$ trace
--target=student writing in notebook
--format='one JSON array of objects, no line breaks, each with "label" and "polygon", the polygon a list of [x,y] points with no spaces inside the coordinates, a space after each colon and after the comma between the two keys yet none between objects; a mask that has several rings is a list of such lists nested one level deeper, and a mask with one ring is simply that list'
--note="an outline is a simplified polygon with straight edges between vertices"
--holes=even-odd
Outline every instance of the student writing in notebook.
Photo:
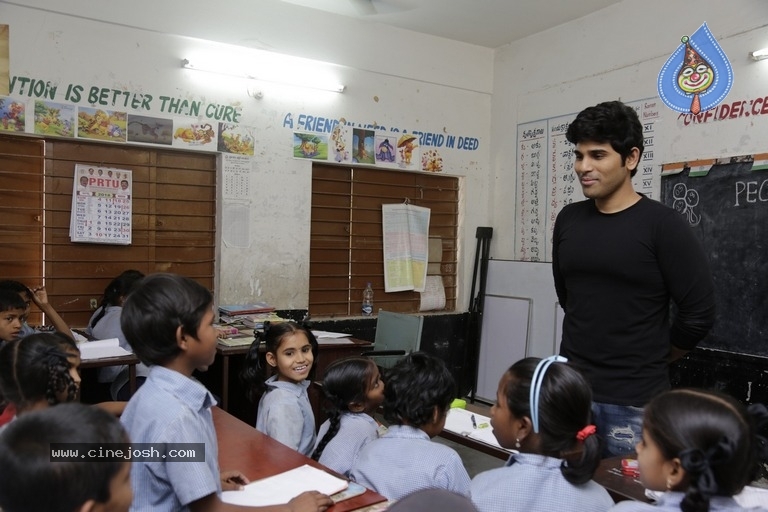
[{"label": "student writing in notebook", "polygon": [[349,476],[354,461],[361,448],[371,441],[378,438],[380,427],[372,415],[383,401],[385,387],[376,364],[370,358],[353,357],[335,361],[327,367],[323,380],[323,390],[327,403],[326,409],[329,419],[321,425],[318,435],[318,442],[311,457],[338,473]]},{"label": "student writing in notebook", "polygon": [[71,403],[32,412],[21,417],[7,428],[0,438],[0,467],[4,468],[0,482],[0,506],[4,512],[27,512],[34,511],[57,512],[128,512],[132,498],[130,475],[131,462],[123,460],[98,459],[80,460],[53,460],[51,443],[65,443],[70,446],[75,443],[87,443],[102,446],[122,446],[129,442],[126,432],[115,417],[100,409],[77,403]]},{"label": "student writing in notebook", "polygon": [[189,511],[193,512],[242,511],[247,510],[305,512],[323,511],[332,504],[330,498],[317,492],[302,493],[286,505],[249,509],[223,503],[220,497],[222,490],[234,490],[249,482],[239,471],[220,472],[218,465],[218,444],[211,411],[216,402],[210,392],[191,376],[195,370],[205,371],[215,360],[217,341],[212,294],[195,280],[176,275],[159,273],[147,276],[129,296],[124,305],[121,317],[122,329],[138,357],[152,368],[146,382],[131,398],[121,419],[133,443],[205,443],[205,460],[200,462],[133,461],[131,473],[134,500],[131,510],[135,512]]},{"label": "student writing in notebook", "polygon": [[547,512],[555,510],[577,510],[583,512],[606,512],[614,503],[607,491],[591,479],[601,460],[601,441],[591,420],[591,407],[592,397],[589,385],[579,372],[564,362],[564,358],[554,356],[546,359],[526,358],[512,365],[499,381],[496,402],[491,409],[491,423],[494,435],[502,447],[517,449],[519,453],[512,454],[504,467],[480,473],[472,480],[471,499],[480,512]]},{"label": "student writing in notebook", "polygon": [[265,347],[264,361],[259,351],[259,337],[254,341],[247,355],[244,369],[241,377],[248,387],[248,396],[252,400],[261,394],[258,407],[256,429],[309,457],[315,446],[315,421],[307,391],[311,381],[312,369],[318,353],[318,342],[308,327],[292,322],[266,324],[263,336]]},{"label": "student writing in notebook", "polygon": [[450,404],[455,397],[456,389],[453,377],[441,359],[423,352],[414,352],[402,359],[388,372],[383,405],[385,419],[391,423],[386,434],[364,446],[357,457],[350,475],[356,482],[373,489],[387,498],[396,500],[421,489],[438,488],[445,489],[469,497],[470,479],[457,452],[448,446],[432,442],[431,439],[442,431]]}]

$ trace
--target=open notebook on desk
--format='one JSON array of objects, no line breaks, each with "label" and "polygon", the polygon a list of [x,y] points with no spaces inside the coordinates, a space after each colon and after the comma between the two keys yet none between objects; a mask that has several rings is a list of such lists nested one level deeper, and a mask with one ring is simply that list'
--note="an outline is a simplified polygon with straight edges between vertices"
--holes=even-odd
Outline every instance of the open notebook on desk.
[{"label": "open notebook on desk", "polygon": [[[511,454],[516,452],[500,446],[493,433],[490,423],[490,418],[461,408],[451,408],[448,413],[444,429],[460,435],[474,439],[507,451]],[[474,416],[474,426],[472,419]]]},{"label": "open notebook on desk", "polygon": [[226,503],[243,506],[264,506],[282,504],[286,503],[303,492],[314,490],[330,496],[346,489],[349,485],[347,481],[332,475],[325,471],[305,464],[297,468],[269,477],[249,483],[240,491],[223,491],[221,500]]}]

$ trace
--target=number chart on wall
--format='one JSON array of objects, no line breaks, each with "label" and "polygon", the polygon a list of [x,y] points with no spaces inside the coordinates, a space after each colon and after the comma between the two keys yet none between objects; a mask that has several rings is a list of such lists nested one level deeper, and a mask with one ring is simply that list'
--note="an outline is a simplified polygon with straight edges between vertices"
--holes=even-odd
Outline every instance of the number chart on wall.
[{"label": "number chart on wall", "polygon": [[[574,162],[573,147],[566,139],[567,128],[576,117],[576,113],[521,124],[517,125],[517,174],[515,198],[515,259],[522,261],[552,261],[552,244],[551,240],[556,216],[562,207],[572,202],[585,199],[573,169]],[[644,139],[644,153],[633,182],[636,190],[656,200],[658,193],[660,160],[654,149],[654,139],[657,126],[661,116],[661,104],[657,97],[626,103],[636,110],[643,125]]]},{"label": "number chart on wall", "polygon": [[75,170],[72,199],[72,210],[70,224],[70,237],[73,242],[83,242],[128,245],[132,240],[132,171],[128,170],[76,164]]}]

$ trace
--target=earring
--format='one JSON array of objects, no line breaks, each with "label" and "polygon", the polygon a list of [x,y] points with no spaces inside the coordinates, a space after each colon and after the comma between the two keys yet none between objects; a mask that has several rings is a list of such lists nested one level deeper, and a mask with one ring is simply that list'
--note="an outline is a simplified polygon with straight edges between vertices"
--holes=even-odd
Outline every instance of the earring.
[{"label": "earring", "polygon": [[666,482],[667,491],[672,489],[672,483],[670,478],[668,478]]},{"label": "earring", "polygon": [[519,438],[516,438],[515,444],[515,448],[518,449],[521,447],[520,441]]}]

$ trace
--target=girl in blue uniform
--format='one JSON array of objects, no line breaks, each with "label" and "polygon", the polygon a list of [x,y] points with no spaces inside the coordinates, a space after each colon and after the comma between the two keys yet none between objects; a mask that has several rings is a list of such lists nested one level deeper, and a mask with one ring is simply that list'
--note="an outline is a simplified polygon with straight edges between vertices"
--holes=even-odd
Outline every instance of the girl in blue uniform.
[{"label": "girl in blue uniform", "polygon": [[321,425],[316,446],[311,457],[333,470],[348,477],[359,450],[369,442],[378,438],[380,426],[372,415],[384,400],[384,386],[378,367],[371,359],[360,357],[352,357],[332,362],[326,370],[323,381],[323,390],[328,404],[326,409],[329,419]]}]

